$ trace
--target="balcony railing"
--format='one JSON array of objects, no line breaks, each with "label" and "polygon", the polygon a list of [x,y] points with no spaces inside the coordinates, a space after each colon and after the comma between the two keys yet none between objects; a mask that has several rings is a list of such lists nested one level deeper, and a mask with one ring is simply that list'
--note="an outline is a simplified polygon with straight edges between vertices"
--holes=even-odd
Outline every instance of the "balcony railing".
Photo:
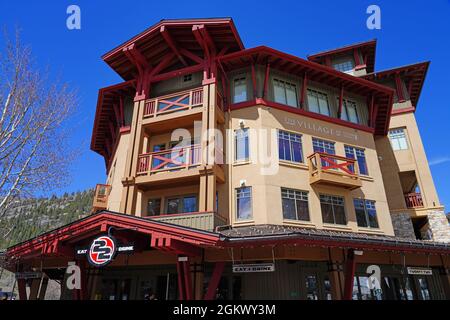
[{"label": "balcony railing", "polygon": [[108,199],[111,188],[111,186],[109,185],[101,184],[97,184],[95,190],[93,202],[93,211],[97,211],[99,210],[106,209],[107,207]]},{"label": "balcony railing", "polygon": [[188,91],[178,92],[177,93],[159,97],[158,98],[150,99],[145,102],[143,118],[154,117],[165,114],[177,112],[194,108],[199,107],[203,105],[203,88],[201,87],[194,89]]},{"label": "balcony railing", "polygon": [[423,200],[421,194],[422,193],[408,193],[404,195],[405,197],[406,204],[408,208],[419,208],[424,206],[423,204]]},{"label": "balcony railing", "polygon": [[330,154],[316,152],[308,157],[310,176],[310,184],[320,184],[335,185],[351,189],[361,187],[361,181],[359,177],[359,172],[357,162],[353,159]]},{"label": "balcony railing", "polygon": [[190,168],[199,165],[201,161],[201,145],[191,145],[184,147],[179,147],[171,149],[139,155],[138,162],[137,175],[143,175],[166,171],[170,171]]},{"label": "balcony railing", "polygon": [[144,218],[146,218],[174,224],[192,228],[204,230],[209,231],[214,231],[217,226],[225,225],[226,223],[225,219],[217,214],[213,212],[191,212],[189,213],[171,214],[155,216],[148,216]]}]

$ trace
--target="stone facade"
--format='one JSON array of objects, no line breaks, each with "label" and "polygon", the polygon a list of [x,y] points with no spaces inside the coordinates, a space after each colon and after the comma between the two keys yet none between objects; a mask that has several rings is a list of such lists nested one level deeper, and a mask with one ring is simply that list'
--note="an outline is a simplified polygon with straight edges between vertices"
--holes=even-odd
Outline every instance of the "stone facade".
[{"label": "stone facade", "polygon": [[433,211],[428,214],[429,231],[430,229],[433,241],[450,242],[450,225],[444,211]]},{"label": "stone facade", "polygon": [[391,217],[394,230],[396,236],[401,238],[416,239],[415,232],[414,234],[414,229],[409,213],[393,213],[395,214],[391,214]]}]

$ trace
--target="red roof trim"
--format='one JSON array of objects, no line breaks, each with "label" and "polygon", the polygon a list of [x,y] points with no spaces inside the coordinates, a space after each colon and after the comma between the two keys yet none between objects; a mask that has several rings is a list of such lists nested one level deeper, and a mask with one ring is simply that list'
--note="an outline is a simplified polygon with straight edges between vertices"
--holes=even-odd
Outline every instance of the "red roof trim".
[{"label": "red roof trim", "polygon": [[329,50],[319,52],[311,55],[307,55],[308,60],[312,60],[319,57],[325,56],[352,50],[352,49],[364,47],[369,46],[376,46],[377,41],[378,40],[374,39],[369,41],[361,42],[341,47]]},{"label": "red roof trim", "polygon": [[103,61],[108,59],[117,53],[122,51],[123,48],[128,46],[135,42],[144,38],[151,33],[160,29],[161,26],[180,26],[192,24],[204,24],[206,25],[211,24],[224,23],[229,24],[235,37],[239,47],[244,50],[244,46],[235,26],[232,18],[207,18],[203,19],[199,19],[174,19],[162,20],[133,37],[129,40],[116,47],[103,55],[102,57]]}]

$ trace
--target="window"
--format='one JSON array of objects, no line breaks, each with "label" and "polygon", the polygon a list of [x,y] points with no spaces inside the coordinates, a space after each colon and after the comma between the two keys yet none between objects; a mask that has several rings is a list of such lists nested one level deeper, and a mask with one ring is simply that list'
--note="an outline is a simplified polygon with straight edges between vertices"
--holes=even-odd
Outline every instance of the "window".
[{"label": "window", "polygon": [[389,136],[393,150],[395,151],[400,150],[406,150],[409,148],[408,147],[405,130],[402,128],[398,128],[400,129],[393,129],[389,131]]},{"label": "window", "polygon": [[354,68],[354,64],[352,60],[350,59],[346,60],[340,61],[339,62],[333,63],[333,68],[336,70],[346,73],[350,73],[352,72]]},{"label": "window", "polygon": [[346,225],[346,216],[345,211],[344,198],[339,196],[324,195],[320,195],[320,199],[321,207],[323,222],[326,223],[335,224]]},{"label": "window", "polygon": [[359,123],[359,119],[357,111],[357,106],[355,102],[344,99],[343,101],[341,119],[344,120],[355,123]]},{"label": "window", "polygon": [[313,148],[314,152],[317,152],[331,154],[335,154],[335,143],[330,141],[320,139],[316,138],[313,138]]},{"label": "window", "polygon": [[157,199],[150,199],[148,200],[147,211],[147,215],[150,216],[156,216],[160,215],[161,203],[161,199],[159,198],[155,198]]},{"label": "window", "polygon": [[[368,175],[368,172],[364,149],[362,149],[345,145],[345,153],[347,158],[356,159],[358,163],[359,171],[360,174],[364,175]],[[353,172],[355,171],[352,164],[351,169],[352,173]]]},{"label": "window", "polygon": [[242,187],[236,189],[236,215],[238,220],[247,220],[252,218],[252,206],[251,191],[251,187]]},{"label": "window", "polygon": [[303,162],[303,157],[302,148],[301,135],[284,131],[278,130],[278,141],[279,155],[279,159],[289,161],[301,163]]},{"label": "window", "polygon": [[234,89],[233,102],[236,103],[247,101],[247,84],[246,77],[239,77],[234,79],[233,88]]},{"label": "window", "polygon": [[188,82],[192,81],[192,74],[187,74],[183,76],[183,82]]},{"label": "window", "polygon": [[379,228],[375,204],[375,201],[370,200],[358,199],[354,199],[354,204],[358,226],[361,227]]},{"label": "window", "polygon": [[249,159],[249,141],[248,128],[242,128],[244,129],[239,129],[235,131],[235,161],[245,161]]},{"label": "window", "polygon": [[330,111],[329,107],[328,98],[326,94],[314,90],[308,89],[307,88],[308,107],[309,111],[325,115],[330,116]]},{"label": "window", "polygon": [[282,188],[281,190],[282,204],[283,218],[286,219],[309,221],[310,219],[309,215],[308,198],[308,192],[290,189]]},{"label": "window", "polygon": [[275,102],[295,107],[298,107],[298,102],[296,85],[288,82],[276,79],[273,80],[274,90],[274,98]]},{"label": "window", "polygon": [[188,195],[190,196],[183,196],[175,197],[167,199],[167,214],[187,213],[191,212],[195,212],[198,210],[197,207],[197,196],[193,195]]}]

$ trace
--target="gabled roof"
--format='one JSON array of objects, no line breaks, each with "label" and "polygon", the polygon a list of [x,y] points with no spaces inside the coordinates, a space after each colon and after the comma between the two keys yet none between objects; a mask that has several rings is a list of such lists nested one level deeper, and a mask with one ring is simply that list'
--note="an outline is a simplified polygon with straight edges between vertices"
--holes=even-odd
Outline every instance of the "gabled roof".
[{"label": "gabled roof", "polygon": [[378,108],[378,112],[375,121],[375,134],[384,135],[388,132],[394,89],[361,78],[352,76],[323,65],[313,62],[264,46],[260,46],[253,48],[244,50],[226,55],[219,58],[219,62],[225,70],[231,70],[250,66],[252,63],[257,64],[263,64],[270,63],[270,67],[290,74],[301,76],[306,72],[308,80],[315,81],[334,87],[338,87],[343,86],[345,91],[352,92],[356,94],[369,96],[373,95]]},{"label": "gabled roof", "polygon": [[375,62],[376,44],[377,39],[373,39],[373,40],[362,42],[357,43],[337,48],[320,52],[315,54],[309,55],[307,57],[309,61],[313,61],[317,63],[323,63],[326,56],[327,57],[336,56],[341,54],[348,53],[356,49],[360,50],[364,58],[367,70],[369,73],[374,71]]},{"label": "gabled roof", "polygon": [[385,70],[371,73],[370,73],[361,77],[373,81],[382,81],[390,78],[394,78],[395,74],[399,74],[403,78],[410,97],[411,102],[414,107],[417,107],[418,102],[420,95],[430,63],[429,61],[424,61],[426,62],[421,62]]},{"label": "gabled roof", "polygon": [[98,95],[96,111],[93,128],[90,149],[104,156],[106,161],[106,156],[104,153],[106,140],[108,136],[109,128],[109,123],[116,123],[114,105],[118,105],[120,102],[120,97],[134,97],[136,80],[131,80],[126,82],[121,83],[102,88],[99,90]]},{"label": "gabled roof", "polygon": [[214,45],[218,51],[223,50],[227,52],[233,52],[241,50],[244,46],[237,31],[232,18],[206,18],[204,19],[164,19],[115,48],[102,56],[102,59],[125,80],[130,80],[134,78],[137,73],[136,67],[130,62],[124,50],[131,46],[135,46],[142,56],[150,66],[155,66],[165,58],[168,54],[172,54],[174,46],[178,52],[171,65],[167,65],[166,69],[170,71],[170,68],[177,64],[192,65],[196,56],[203,57],[204,53],[204,48],[198,42],[193,31],[194,26],[203,26],[208,34],[208,38]]}]

